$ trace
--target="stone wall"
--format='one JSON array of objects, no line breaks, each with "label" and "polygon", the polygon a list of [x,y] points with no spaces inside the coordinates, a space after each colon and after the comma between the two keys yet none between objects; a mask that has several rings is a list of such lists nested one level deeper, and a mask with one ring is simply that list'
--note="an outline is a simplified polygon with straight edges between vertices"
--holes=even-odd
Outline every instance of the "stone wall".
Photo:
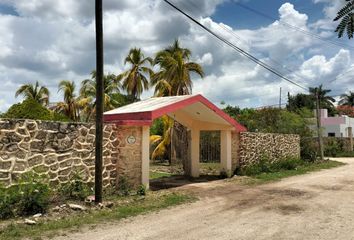
[{"label": "stone wall", "polygon": [[[300,136],[297,135],[287,134],[255,133],[251,132],[243,132],[239,134],[233,134],[233,163],[235,162],[241,167],[253,164],[257,162],[263,156],[267,156],[274,161],[276,161],[285,157],[300,157]],[[234,156],[235,154],[239,157]],[[239,146],[239,149],[236,147]]]},{"label": "stone wall", "polygon": [[[142,127],[128,126],[117,126],[117,136],[119,140],[118,148],[119,152],[117,167],[117,170],[119,174],[118,179],[118,184],[122,179],[124,177],[130,187],[136,187],[141,184],[142,174]],[[136,142],[132,143],[128,143],[126,138],[130,136],[134,136]]]},{"label": "stone wall", "polygon": [[[51,122],[28,120],[0,119],[0,183],[7,185],[13,184],[22,174],[28,171],[33,171],[46,174],[49,178],[52,184],[58,184],[68,181],[75,172],[80,172],[86,182],[94,182],[94,165],[95,153],[94,149],[95,135],[95,126],[92,124]],[[103,180],[104,186],[115,184],[117,177],[117,167],[119,152],[117,147],[121,145],[123,141],[116,126],[114,125],[105,125],[104,130],[104,139],[103,143],[104,149],[104,165]]]}]

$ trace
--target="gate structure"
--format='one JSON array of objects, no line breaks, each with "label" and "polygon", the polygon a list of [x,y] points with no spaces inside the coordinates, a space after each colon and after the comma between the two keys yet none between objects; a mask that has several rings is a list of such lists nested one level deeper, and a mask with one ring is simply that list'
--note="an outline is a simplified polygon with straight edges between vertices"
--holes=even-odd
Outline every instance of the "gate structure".
[{"label": "gate structure", "polygon": [[113,123],[117,125],[121,141],[118,147],[120,151],[117,166],[118,176],[125,175],[133,185],[143,184],[148,187],[149,181],[149,161],[150,163],[149,145],[150,127],[154,119],[167,115],[174,119],[186,127],[189,133],[190,148],[188,170],[187,174],[192,177],[199,177],[200,143],[200,131],[220,131],[220,156],[221,170],[229,174],[233,171],[232,166],[232,151],[232,139],[232,134],[246,131],[246,128],[237,122],[208,100],[201,95],[187,95],[183,96],[161,97],[151,98],[103,113],[105,123]]}]

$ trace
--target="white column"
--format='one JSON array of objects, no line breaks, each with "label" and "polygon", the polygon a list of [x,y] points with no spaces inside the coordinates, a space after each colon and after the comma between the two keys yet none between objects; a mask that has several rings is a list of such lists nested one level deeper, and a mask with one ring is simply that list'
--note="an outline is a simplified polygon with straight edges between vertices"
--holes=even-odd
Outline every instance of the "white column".
[{"label": "white column", "polygon": [[222,130],[220,135],[221,141],[220,162],[221,160],[221,171],[222,171],[226,172],[228,176],[231,176],[232,172],[232,142],[231,131],[229,130]]},{"label": "white column", "polygon": [[191,131],[191,155],[190,176],[193,177],[199,177],[199,169],[200,151],[200,130],[196,128],[192,128]]},{"label": "white column", "polygon": [[141,138],[142,144],[141,143],[142,151],[142,184],[147,188],[149,188],[149,167],[150,161],[149,148],[150,128],[149,126],[143,126],[142,129],[142,140]]}]

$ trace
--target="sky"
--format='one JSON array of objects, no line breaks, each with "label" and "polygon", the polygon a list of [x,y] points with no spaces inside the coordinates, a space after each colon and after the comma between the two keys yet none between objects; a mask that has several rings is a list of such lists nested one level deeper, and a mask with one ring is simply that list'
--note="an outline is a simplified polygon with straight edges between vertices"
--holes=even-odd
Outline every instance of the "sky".
[{"label": "sky", "polygon": [[[353,41],[346,38],[338,39],[334,31],[336,24],[333,19],[345,0],[270,0],[169,0],[221,36],[270,65],[285,76],[306,88],[323,84],[325,88],[332,90],[331,95],[336,96],[353,89],[354,66]],[[243,107],[259,107],[278,103],[280,88],[282,89],[282,102],[286,102],[288,93],[295,94],[306,91],[283,80],[247,59],[197,26],[161,0],[104,0],[104,28],[105,72],[118,74],[127,69],[129,65],[124,65],[124,58],[132,47],[141,48],[145,55],[153,57],[155,53],[171,44],[175,39],[179,39],[182,45],[192,51],[191,61],[201,64],[206,74],[204,78],[193,75],[193,94],[202,94],[218,105],[222,102]],[[94,1],[63,0],[59,1],[45,0],[0,0],[0,112],[4,112],[12,104],[19,102],[22,98],[15,98],[15,92],[22,84],[39,82],[50,89],[50,102],[60,101],[63,97],[58,91],[58,85],[61,80],[73,80],[79,88],[81,80],[88,78],[95,65],[94,5]],[[153,96],[153,90],[145,91],[142,98],[147,98]]]}]

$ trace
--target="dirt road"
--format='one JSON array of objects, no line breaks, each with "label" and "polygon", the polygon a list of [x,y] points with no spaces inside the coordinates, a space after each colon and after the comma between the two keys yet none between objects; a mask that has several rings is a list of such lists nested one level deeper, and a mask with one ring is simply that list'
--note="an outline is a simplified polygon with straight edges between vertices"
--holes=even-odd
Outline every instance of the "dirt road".
[{"label": "dirt road", "polygon": [[151,214],[128,219],[115,224],[110,224],[99,226],[95,229],[87,230],[56,239],[92,240],[163,239],[184,239],[214,239],[218,240],[237,239],[339,239],[354,239],[354,159],[340,159],[349,164],[342,167],[289,178],[279,182],[255,187],[246,187],[220,181],[190,185],[183,188],[197,192],[201,196],[201,200],[192,204],[185,205]]}]

